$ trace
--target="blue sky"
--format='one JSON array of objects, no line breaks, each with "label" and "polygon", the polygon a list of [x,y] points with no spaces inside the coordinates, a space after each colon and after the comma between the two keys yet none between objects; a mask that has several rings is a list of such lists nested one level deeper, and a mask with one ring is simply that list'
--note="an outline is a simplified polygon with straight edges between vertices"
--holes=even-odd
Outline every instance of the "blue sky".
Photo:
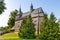
[{"label": "blue sky", "polygon": [[42,7],[42,8],[46,14],[47,13],[49,16],[51,12],[54,12],[56,18],[59,19],[60,19],[60,0],[5,0],[6,5],[7,9],[6,8],[5,12],[2,12],[4,13],[0,15],[0,27],[3,26],[7,26],[7,22],[9,18],[10,12],[15,9],[19,10],[20,6],[21,6],[22,11],[25,12],[30,10],[30,7],[31,1],[35,9],[36,8]]}]

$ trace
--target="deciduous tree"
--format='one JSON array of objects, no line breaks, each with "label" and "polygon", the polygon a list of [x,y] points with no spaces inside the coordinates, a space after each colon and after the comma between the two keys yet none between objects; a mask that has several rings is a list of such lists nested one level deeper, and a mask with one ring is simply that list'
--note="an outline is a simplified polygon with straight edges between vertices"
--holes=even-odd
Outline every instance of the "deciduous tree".
[{"label": "deciduous tree", "polygon": [[0,13],[1,15],[3,11],[4,13],[4,9],[6,9],[5,5],[4,0],[0,0]]},{"label": "deciduous tree", "polygon": [[15,22],[15,16],[16,16],[18,12],[19,11],[15,10],[11,12],[10,17],[8,21],[8,27],[12,28],[14,26]]}]

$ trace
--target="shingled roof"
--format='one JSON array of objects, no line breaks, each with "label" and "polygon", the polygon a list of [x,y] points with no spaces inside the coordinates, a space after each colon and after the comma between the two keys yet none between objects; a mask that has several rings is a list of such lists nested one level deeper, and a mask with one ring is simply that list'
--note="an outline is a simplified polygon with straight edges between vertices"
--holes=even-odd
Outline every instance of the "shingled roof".
[{"label": "shingled roof", "polygon": [[31,17],[39,16],[37,15],[38,11],[40,14],[38,15],[43,16],[43,12],[44,13],[42,8],[41,7],[36,9],[35,9],[31,12],[30,11],[28,12],[23,13],[21,17],[19,17],[19,14],[17,14],[15,19],[16,21],[21,19],[26,16],[29,16],[30,12],[31,13]]}]

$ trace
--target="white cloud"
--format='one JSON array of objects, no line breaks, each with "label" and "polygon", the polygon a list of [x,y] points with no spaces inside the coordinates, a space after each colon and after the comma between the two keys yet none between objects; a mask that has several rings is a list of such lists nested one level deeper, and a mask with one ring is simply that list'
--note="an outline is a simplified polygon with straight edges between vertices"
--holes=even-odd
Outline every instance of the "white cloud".
[{"label": "white cloud", "polygon": [[5,0],[7,10],[6,8],[5,12],[3,12],[0,16],[0,27],[3,26],[7,26],[7,22],[9,17],[10,12],[11,8],[10,10],[10,5],[9,0]]},{"label": "white cloud", "polygon": [[[19,3],[19,0],[5,0],[7,10],[6,8],[5,12],[3,12],[0,16],[0,27],[3,26],[7,26],[7,24],[9,17],[11,11],[15,9],[16,9],[20,8],[18,7]],[[16,3],[15,4],[15,2],[16,2]],[[18,4],[18,5],[17,6],[17,4]]]}]

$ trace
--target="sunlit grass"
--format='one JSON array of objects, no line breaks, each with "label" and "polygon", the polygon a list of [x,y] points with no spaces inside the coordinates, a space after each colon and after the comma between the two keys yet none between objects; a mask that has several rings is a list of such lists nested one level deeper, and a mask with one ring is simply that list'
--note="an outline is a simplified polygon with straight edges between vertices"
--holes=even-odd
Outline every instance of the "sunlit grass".
[{"label": "sunlit grass", "polygon": [[[22,39],[18,37],[18,32],[13,32],[5,34],[1,36],[0,37],[1,38],[3,38],[5,40],[41,40],[39,39]],[[60,40],[60,35],[59,33],[58,38]]]},{"label": "sunlit grass", "polygon": [[18,36],[18,32],[10,32],[12,33],[8,33],[1,36],[3,39],[13,39],[20,38]]},{"label": "sunlit grass", "polygon": [[18,32],[10,32],[12,33],[8,33],[1,36],[4,40],[39,40],[37,39],[22,39],[18,37]]}]

